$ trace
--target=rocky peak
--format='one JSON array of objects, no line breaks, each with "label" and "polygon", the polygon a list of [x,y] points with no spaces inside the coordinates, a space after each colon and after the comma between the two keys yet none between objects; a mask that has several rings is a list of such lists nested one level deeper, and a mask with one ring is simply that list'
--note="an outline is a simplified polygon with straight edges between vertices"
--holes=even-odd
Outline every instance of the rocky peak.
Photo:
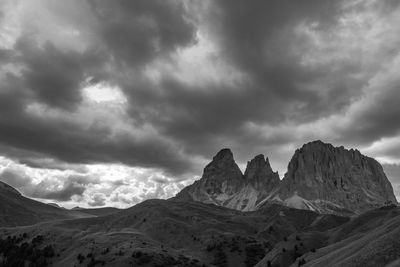
[{"label": "rocky peak", "polygon": [[306,144],[296,151],[288,165],[288,170],[284,177],[280,190],[280,199],[287,199],[295,195],[308,200],[323,201],[357,212],[384,205],[389,202],[396,203],[392,187],[383,171],[383,169],[377,161],[363,155],[357,150],[352,149],[348,150],[342,146],[338,147],[318,141],[314,141]]},{"label": "rocky peak", "polygon": [[204,168],[202,178],[178,193],[175,199],[189,201],[193,200],[207,203],[211,203],[239,210],[254,210],[257,204],[261,200],[270,194],[272,188],[276,188],[280,181],[278,173],[273,171],[268,160],[262,155],[257,156],[249,162],[244,176],[235,161],[232,152],[228,149],[223,149],[214,156],[212,161]]},{"label": "rocky peak", "polygon": [[273,171],[270,165],[268,157],[264,159],[264,155],[260,154],[255,157],[247,163],[247,165],[244,176],[247,183],[252,185],[256,189],[262,191],[266,191],[270,192],[270,190],[278,185],[280,181],[278,173]]},{"label": "rocky peak", "polygon": [[234,161],[233,154],[229,148],[222,148],[213,158],[213,162],[218,161]]},{"label": "rocky peak", "polygon": [[268,172],[269,173],[273,172],[269,162],[268,156],[266,159],[263,154],[260,154],[256,156],[251,160],[247,163],[246,171],[245,172],[245,177],[247,172],[248,175],[249,173],[250,172],[258,169],[262,169]]},{"label": "rocky peak", "polygon": [[242,172],[236,163],[233,157],[233,153],[227,148],[221,150],[214,156],[212,161],[205,167],[201,180],[204,187],[208,194],[223,193],[231,194],[237,191],[242,186],[244,181]]},{"label": "rocky peak", "polygon": [[338,214],[357,213],[392,203],[397,203],[392,187],[385,174],[381,165],[375,160],[363,155],[357,150],[352,149],[348,150],[343,147],[336,147],[318,140],[306,144],[296,150],[288,165],[288,170],[281,182],[278,173],[273,171],[267,158],[262,155],[258,155],[248,162],[244,176],[235,162],[232,152],[228,149],[223,149],[216,154],[213,159],[205,168],[201,179],[183,189],[175,198],[179,200],[190,201],[197,201],[219,205],[240,210],[255,210],[266,203],[277,202],[294,208],[309,209],[324,213],[334,213]]},{"label": "rocky peak", "polygon": [[230,149],[225,148],[221,150],[214,156],[212,161],[205,167],[201,179],[197,181],[193,184],[185,188],[177,194],[176,199],[185,200],[193,200],[208,203],[213,203],[219,205],[223,205],[223,201],[224,201],[236,193],[242,188],[244,187],[244,178],[242,173],[235,161],[232,153]]}]

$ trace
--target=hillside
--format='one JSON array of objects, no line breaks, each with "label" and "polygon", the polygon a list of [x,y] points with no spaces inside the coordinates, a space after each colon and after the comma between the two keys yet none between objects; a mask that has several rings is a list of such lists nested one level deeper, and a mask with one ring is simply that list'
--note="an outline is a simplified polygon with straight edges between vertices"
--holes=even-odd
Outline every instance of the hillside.
[{"label": "hillside", "polygon": [[[0,229],[2,236],[12,235],[17,236],[27,232],[28,237],[43,236],[43,246],[52,244],[59,257],[53,259],[54,266],[65,266],[78,265],[80,258],[85,265],[92,261],[97,261],[106,265],[127,266],[134,264],[146,266],[211,266],[252,266],[262,259],[267,252],[286,236],[308,229],[313,231],[330,229],[347,221],[349,219],[331,215],[320,215],[314,212],[298,210],[276,205],[272,205],[256,212],[242,212],[217,206],[195,202],[183,202],[167,200],[149,200],[132,207],[109,216],[51,222],[42,224],[12,229]],[[78,255],[84,255],[84,259]]]},{"label": "hillside", "polygon": [[28,241],[35,237],[42,236],[41,247],[52,246],[56,256],[51,259],[52,266],[86,266],[95,262],[102,266],[255,266],[298,266],[299,262],[305,266],[384,266],[393,262],[400,256],[399,238],[400,232],[400,209],[394,206],[377,209],[352,218],[319,214],[311,211],[294,209],[279,205],[271,204],[253,212],[242,212],[214,205],[195,202],[186,202],[167,200],[148,200],[133,207],[108,216],[56,221],[29,226],[12,228],[0,228],[0,236],[21,236],[25,233]]},{"label": "hillside", "polygon": [[[300,240],[297,240],[292,236],[286,241],[278,243],[273,250],[268,253],[263,260],[256,265],[257,267],[268,266],[290,266],[294,267],[299,266],[299,261],[301,266],[321,266],[333,267],[346,266],[350,267],[359,266],[399,266],[395,264],[400,255],[400,242],[398,241],[400,237],[400,208],[393,206],[370,211],[352,219],[338,227],[330,229],[323,233],[319,233],[307,232],[299,234]],[[307,244],[312,244],[312,251],[305,251],[300,243]]]},{"label": "hillside", "polygon": [[64,219],[68,219],[93,216],[92,215],[78,211],[68,211],[30,199],[23,196],[15,189],[8,185],[0,181],[0,226],[11,227],[16,226],[29,225],[41,222]]}]

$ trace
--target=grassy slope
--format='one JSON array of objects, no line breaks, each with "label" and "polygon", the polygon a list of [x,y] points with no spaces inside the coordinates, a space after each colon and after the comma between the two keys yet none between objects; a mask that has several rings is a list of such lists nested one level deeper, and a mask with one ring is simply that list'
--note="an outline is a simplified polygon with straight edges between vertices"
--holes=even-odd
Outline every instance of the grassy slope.
[{"label": "grassy slope", "polygon": [[[59,257],[55,259],[55,266],[80,266],[77,260],[78,254],[86,255],[90,253],[95,254],[96,260],[103,261],[106,265],[125,266],[138,265],[141,261],[143,266],[170,266],[192,266],[212,265],[225,266],[254,266],[282,237],[283,233],[288,236],[308,228],[313,231],[317,229],[326,227],[326,220],[321,220],[321,216],[312,212],[306,212],[275,205],[257,212],[246,213],[217,206],[193,202],[188,203],[162,200],[149,200],[130,208],[108,216],[54,222],[14,229],[6,229],[0,230],[3,235],[27,233],[31,236],[42,234],[45,238],[45,244],[54,244]],[[333,226],[337,226],[336,217],[331,215]],[[86,259],[82,264],[87,264],[90,259]],[[141,256],[136,255],[140,252]]]},{"label": "grassy slope", "polygon": [[268,260],[272,266],[289,266],[296,267],[301,259],[305,260],[304,266],[328,267],[331,266],[347,266],[351,267],[360,266],[384,266],[394,261],[400,257],[400,209],[397,207],[388,207],[370,211],[345,222],[337,227],[333,227],[326,231],[306,229],[303,233],[295,234],[302,240],[296,240],[295,236],[291,235],[287,240],[279,242],[275,246],[257,266],[268,266]]},{"label": "grassy slope", "polygon": [[400,256],[400,209],[396,207],[390,208],[383,208],[367,212],[353,219],[339,228],[331,232],[330,245],[320,249],[313,253],[308,254],[305,258],[307,262],[306,266],[383,266],[397,260]]},{"label": "grassy slope", "polygon": [[111,207],[105,207],[103,208],[98,208],[84,209],[86,208],[76,209],[72,211],[79,211],[88,214],[96,216],[104,216],[114,214],[122,210],[117,208]]}]

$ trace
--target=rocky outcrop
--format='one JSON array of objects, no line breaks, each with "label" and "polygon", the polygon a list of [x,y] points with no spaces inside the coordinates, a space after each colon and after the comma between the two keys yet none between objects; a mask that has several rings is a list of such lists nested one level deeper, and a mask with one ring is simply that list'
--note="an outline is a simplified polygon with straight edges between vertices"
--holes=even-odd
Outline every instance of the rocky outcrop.
[{"label": "rocky outcrop", "polygon": [[232,152],[228,149],[221,149],[213,158],[213,159],[205,168],[201,179],[197,181],[193,184],[183,189],[176,197],[177,199],[198,201],[206,203],[211,203],[226,206],[225,202],[229,200],[230,198],[244,187],[244,178],[240,169],[234,160]]},{"label": "rocky outcrop", "polygon": [[357,150],[348,150],[343,147],[335,147],[317,140],[304,145],[295,152],[288,166],[288,170],[281,182],[278,173],[273,171],[267,158],[262,155],[257,156],[249,162],[243,175],[234,160],[232,152],[228,149],[221,150],[205,168],[202,178],[192,185],[185,188],[177,195],[175,199],[190,201],[197,201],[214,204],[245,211],[256,210],[265,204],[278,203],[295,208],[313,210],[321,213],[348,214],[360,213],[367,210],[397,202],[392,187],[385,174],[381,165],[374,159],[364,156]]},{"label": "rocky outcrop", "polygon": [[281,183],[279,190],[272,199],[283,201],[286,205],[303,208],[306,208],[326,213],[340,213],[346,210],[357,213],[392,203],[397,203],[392,187],[385,174],[381,165],[375,160],[363,155],[357,150],[352,149],[348,150],[343,147],[336,147],[319,141],[315,141],[304,145],[295,152],[288,166],[288,170]]},{"label": "rocky outcrop", "polygon": [[175,198],[176,199],[189,201],[193,200],[205,203],[211,203],[234,209],[243,210],[254,210],[259,201],[269,195],[272,189],[276,187],[279,183],[279,176],[277,172],[273,172],[268,160],[263,155],[259,155],[249,162],[244,176],[234,160],[232,152],[228,149],[222,149],[205,168],[201,179],[197,181],[193,184],[183,189]]},{"label": "rocky outcrop", "polygon": [[265,191],[269,192],[279,185],[280,181],[278,172],[274,172],[271,167],[268,158],[264,159],[264,155],[260,154],[247,163],[247,166],[244,175],[246,182],[251,185],[255,189],[259,191]]}]

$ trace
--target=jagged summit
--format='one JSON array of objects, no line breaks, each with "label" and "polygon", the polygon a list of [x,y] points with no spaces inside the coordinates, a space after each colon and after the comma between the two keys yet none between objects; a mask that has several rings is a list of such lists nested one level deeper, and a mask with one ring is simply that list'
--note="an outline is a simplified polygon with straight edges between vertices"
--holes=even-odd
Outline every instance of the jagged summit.
[{"label": "jagged summit", "polygon": [[244,176],[236,164],[231,150],[226,148],[219,151],[205,168],[202,178],[192,185],[185,188],[177,195],[175,199],[206,202],[240,210],[255,210],[264,204],[277,202],[284,205],[296,208],[313,210],[323,213],[334,213],[338,214],[351,213],[359,213],[377,207],[397,202],[392,187],[385,174],[381,165],[374,159],[363,155],[356,149],[346,149],[342,146],[336,147],[331,144],[317,140],[305,144],[300,148],[296,150],[288,165],[288,169],[281,182],[277,172],[273,172],[268,158],[261,154],[248,161]]},{"label": "jagged summit", "polygon": [[232,151],[228,148],[223,148],[213,157],[213,161],[222,160],[234,160]]},{"label": "jagged summit", "polygon": [[307,206],[318,211],[323,211],[326,209],[346,209],[357,213],[389,203],[395,203],[397,202],[391,185],[383,171],[382,166],[375,160],[369,157],[363,155],[357,150],[352,149],[348,150],[342,146],[338,147],[319,141],[315,141],[306,144],[296,151],[289,163],[288,170],[283,179],[276,197],[289,205],[292,200],[297,200],[291,204]]},{"label": "jagged summit", "polygon": [[279,184],[280,181],[278,173],[273,171],[270,165],[268,157],[266,158],[261,154],[255,157],[247,163],[247,166],[244,175],[246,182],[252,185],[256,189],[260,191],[270,191]]},{"label": "jagged summit", "polygon": [[180,200],[191,201],[198,201],[206,203],[210,203],[240,210],[254,210],[259,201],[269,195],[272,189],[276,187],[279,183],[279,177],[278,173],[273,171],[268,160],[262,154],[249,161],[244,176],[235,161],[232,153],[230,149],[225,148],[221,150],[214,156],[212,161],[205,167],[202,178],[191,185],[183,189],[175,198]]}]

